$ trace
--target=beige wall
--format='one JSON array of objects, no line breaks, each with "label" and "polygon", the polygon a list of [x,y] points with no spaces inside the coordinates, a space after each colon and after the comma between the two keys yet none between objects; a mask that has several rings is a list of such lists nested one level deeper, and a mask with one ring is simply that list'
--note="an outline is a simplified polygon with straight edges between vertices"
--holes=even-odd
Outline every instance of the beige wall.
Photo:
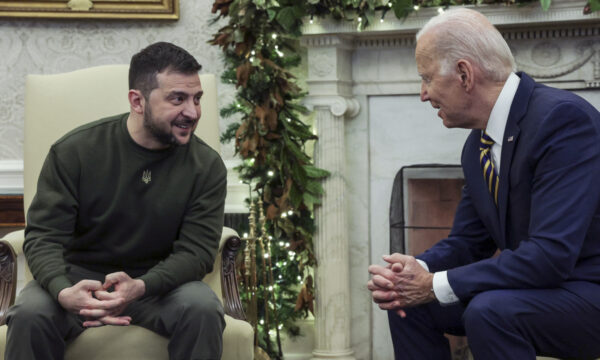
[{"label": "beige wall", "polygon": [[[223,70],[219,49],[206,43],[219,28],[219,24],[209,25],[209,21],[215,16],[211,12],[213,0],[180,0],[180,18],[177,22],[153,21],[127,21],[81,20],[73,21],[0,19],[0,161],[22,159],[24,83],[26,73],[47,74],[64,72],[92,66],[117,63],[128,63],[131,56],[140,49],[154,41],[169,41],[185,48],[196,57],[203,66],[203,71],[219,75]],[[233,87],[219,84],[220,108],[232,100],[234,93]],[[232,158],[231,146],[222,148],[223,158]],[[221,124],[222,129],[227,125]]]}]

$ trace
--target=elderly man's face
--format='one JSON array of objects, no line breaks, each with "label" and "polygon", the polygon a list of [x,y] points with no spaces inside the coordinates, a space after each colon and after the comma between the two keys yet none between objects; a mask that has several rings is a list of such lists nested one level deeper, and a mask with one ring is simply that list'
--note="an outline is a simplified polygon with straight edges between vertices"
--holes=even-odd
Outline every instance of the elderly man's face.
[{"label": "elderly man's face", "polygon": [[416,53],[416,60],[418,72],[422,79],[420,96],[422,101],[429,101],[434,109],[439,109],[438,115],[443,121],[444,126],[451,128],[457,127],[464,128],[473,128],[473,125],[468,117],[468,111],[470,107],[470,102],[463,86],[461,86],[461,76],[456,69],[452,69],[448,74],[444,75],[440,74],[440,61],[435,56],[433,49],[434,42],[433,41],[434,34],[430,32],[422,35],[417,42]]},{"label": "elderly man's face", "polygon": [[201,114],[200,99],[203,93],[198,74],[183,74],[176,72],[165,71],[157,75],[158,87],[152,90],[145,105],[144,118],[144,126],[149,136],[162,145],[167,146],[172,144],[183,145],[188,143],[196,127]]}]

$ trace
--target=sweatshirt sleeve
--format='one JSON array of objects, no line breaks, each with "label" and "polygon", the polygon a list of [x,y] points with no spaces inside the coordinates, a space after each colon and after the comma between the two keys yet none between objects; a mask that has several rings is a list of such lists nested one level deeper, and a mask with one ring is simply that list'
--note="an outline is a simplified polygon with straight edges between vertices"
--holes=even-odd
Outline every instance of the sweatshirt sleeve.
[{"label": "sweatshirt sleeve", "polygon": [[145,274],[140,277],[145,283],[146,289],[145,296],[164,294],[180,285],[188,282],[202,279],[206,274],[211,272],[218,248],[222,231],[226,190],[227,171],[220,157],[216,156],[207,170],[200,176],[194,189],[192,198],[189,200],[179,233],[178,238],[174,241],[172,253],[166,258],[153,267]]},{"label": "sweatshirt sleeve", "polygon": [[78,208],[76,179],[77,167],[75,162],[68,168],[62,165],[54,147],[52,147],[44,163],[38,180],[37,191],[27,214],[27,224],[25,232],[24,253],[28,264],[34,278],[56,299],[61,290],[74,284],[66,277],[67,269],[63,254],[66,246],[72,240]]}]

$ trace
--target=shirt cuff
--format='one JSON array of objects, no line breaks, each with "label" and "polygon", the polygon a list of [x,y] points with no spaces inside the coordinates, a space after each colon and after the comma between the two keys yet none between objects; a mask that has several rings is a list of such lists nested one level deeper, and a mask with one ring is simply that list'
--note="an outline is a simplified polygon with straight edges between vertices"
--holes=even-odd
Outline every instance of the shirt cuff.
[{"label": "shirt cuff", "polygon": [[450,305],[455,304],[459,302],[459,298],[455,294],[450,285],[448,281],[447,271],[442,271],[434,273],[433,278],[433,290],[436,297],[441,305]]},{"label": "shirt cuff", "polygon": [[428,266],[423,260],[417,259],[416,260],[425,270],[429,272],[429,270]]}]

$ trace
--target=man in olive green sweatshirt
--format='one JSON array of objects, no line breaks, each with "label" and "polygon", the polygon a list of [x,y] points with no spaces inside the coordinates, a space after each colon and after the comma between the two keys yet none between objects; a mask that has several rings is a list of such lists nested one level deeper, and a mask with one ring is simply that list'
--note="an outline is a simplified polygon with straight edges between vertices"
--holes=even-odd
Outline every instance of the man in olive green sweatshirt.
[{"label": "man in olive green sweatshirt", "polygon": [[129,74],[129,91],[130,113],[95,121],[71,131],[52,146],[41,171],[36,195],[28,212],[24,253],[35,279],[26,286],[9,312],[6,359],[63,359],[66,343],[82,333],[86,327],[137,324],[170,338],[169,353],[171,359],[220,359],[225,322],[221,303],[208,286],[200,281],[212,268],[222,230],[226,181],[226,169],[218,154],[193,134],[201,114],[200,101],[203,92],[198,73],[201,66],[187,51],[165,42],[151,45],[132,57]]}]

